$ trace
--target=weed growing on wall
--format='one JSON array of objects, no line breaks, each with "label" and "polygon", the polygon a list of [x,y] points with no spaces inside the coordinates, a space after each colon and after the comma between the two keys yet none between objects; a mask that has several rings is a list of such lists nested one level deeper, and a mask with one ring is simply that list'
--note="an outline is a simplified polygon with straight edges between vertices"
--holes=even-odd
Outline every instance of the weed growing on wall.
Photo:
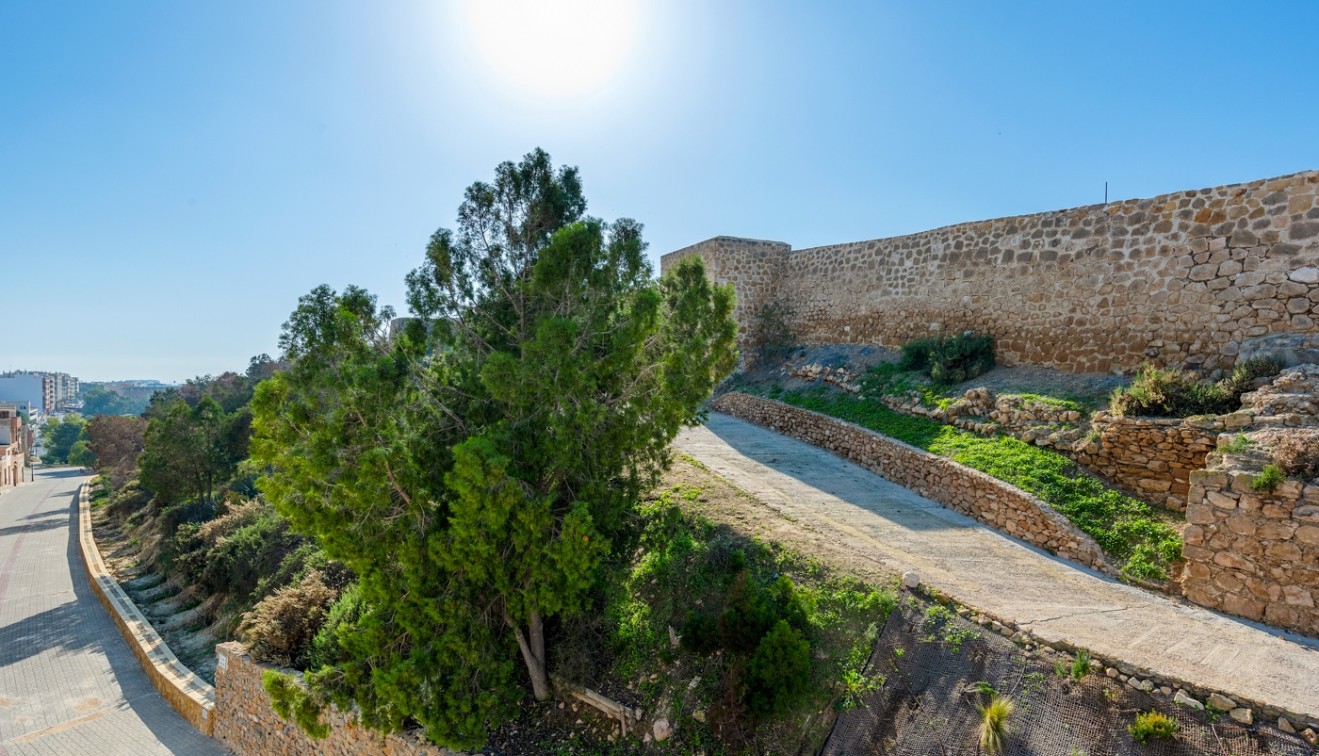
[{"label": "weed growing on wall", "polygon": [[1253,389],[1257,380],[1279,374],[1282,363],[1272,358],[1254,358],[1239,362],[1228,376],[1217,382],[1207,381],[1176,368],[1160,368],[1148,363],[1142,365],[1130,386],[1115,390],[1110,400],[1113,413],[1118,416],[1156,416],[1185,417],[1204,414],[1222,414],[1232,412],[1239,408],[1242,394]]},{"label": "weed growing on wall", "polygon": [[794,313],[785,303],[774,301],[762,305],[756,309],[751,318],[750,341],[756,364],[772,364],[786,359],[797,345],[797,335],[790,323]]},{"label": "weed growing on wall", "polygon": [[1005,436],[984,437],[930,419],[897,413],[877,401],[830,394],[818,389],[784,393],[782,402],[845,420],[984,472],[1041,498],[1095,540],[1103,550],[1120,563],[1125,576],[1145,580],[1166,580],[1169,565],[1180,560],[1181,537],[1169,513],[1157,513],[1151,505],[1106,487],[1100,481],[1081,472],[1072,460],[1060,453]]},{"label": "weed growing on wall", "polygon": [[1287,476],[1306,481],[1319,479],[1319,434],[1292,431],[1279,438],[1273,453],[1275,463]]}]

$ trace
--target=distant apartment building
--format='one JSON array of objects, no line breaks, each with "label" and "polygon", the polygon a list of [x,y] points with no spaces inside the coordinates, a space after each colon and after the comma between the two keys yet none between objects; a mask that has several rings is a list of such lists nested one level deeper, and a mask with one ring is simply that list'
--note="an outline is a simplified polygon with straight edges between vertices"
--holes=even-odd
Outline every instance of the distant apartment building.
[{"label": "distant apartment building", "polygon": [[28,449],[28,439],[17,404],[0,404],[0,488],[17,485],[23,481],[23,471],[26,464]]},{"label": "distant apartment building", "polygon": [[80,396],[80,379],[65,373],[37,371],[15,371],[0,374],[0,402],[12,403],[24,408],[30,407],[48,414],[58,409],[75,405]]}]

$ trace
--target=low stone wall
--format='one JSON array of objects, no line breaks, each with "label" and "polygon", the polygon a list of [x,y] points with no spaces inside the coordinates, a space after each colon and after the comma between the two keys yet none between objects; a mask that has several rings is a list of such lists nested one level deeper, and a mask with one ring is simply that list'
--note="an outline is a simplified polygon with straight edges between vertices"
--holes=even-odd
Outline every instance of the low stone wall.
[{"label": "low stone wall", "polygon": [[204,734],[212,735],[216,702],[215,689],[181,663],[105,566],[93,535],[87,485],[83,484],[79,497],[79,533],[80,549],[87,574],[94,592],[125,639],[155,688],[183,718]]},{"label": "low stone wall", "polygon": [[1211,469],[1192,472],[1183,551],[1187,563],[1183,580],[1184,596],[1198,604],[1319,638],[1319,484],[1287,480],[1271,492],[1251,490],[1254,473],[1242,470]]},{"label": "low stone wall", "polygon": [[713,401],[714,409],[825,449],[930,499],[1017,538],[1084,565],[1110,573],[1115,572],[1096,543],[1040,499],[976,470],[843,421],[778,402],[739,393],[728,393]]},{"label": "low stone wall", "polygon": [[216,712],[213,736],[240,756],[365,756],[369,754],[389,754],[393,756],[447,756],[457,753],[432,745],[415,732],[382,735],[364,728],[352,718],[332,708],[325,717],[332,729],[328,738],[319,740],[308,737],[293,724],[280,719],[271,708],[269,698],[261,684],[264,671],[274,668],[255,662],[241,643],[231,642],[217,645],[216,692]]},{"label": "low stone wall", "polygon": [[1116,417],[1100,412],[1092,421],[1092,438],[1076,447],[1072,454],[1079,464],[1114,486],[1128,490],[1138,497],[1180,511],[1185,510],[1192,472],[1203,467],[1207,454],[1215,449],[1218,436],[1232,424],[1242,428],[1250,418],[1227,416],[1180,419]]}]

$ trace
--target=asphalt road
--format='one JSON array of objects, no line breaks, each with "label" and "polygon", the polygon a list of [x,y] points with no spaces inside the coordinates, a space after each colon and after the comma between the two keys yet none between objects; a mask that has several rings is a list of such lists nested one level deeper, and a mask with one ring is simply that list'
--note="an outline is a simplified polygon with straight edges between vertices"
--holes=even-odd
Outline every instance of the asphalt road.
[{"label": "asphalt road", "polygon": [[38,470],[36,481],[0,493],[0,756],[36,754],[134,754],[222,754],[228,751],[190,726],[158,695],[88,584],[77,546],[77,487],[87,479],[74,468]]}]

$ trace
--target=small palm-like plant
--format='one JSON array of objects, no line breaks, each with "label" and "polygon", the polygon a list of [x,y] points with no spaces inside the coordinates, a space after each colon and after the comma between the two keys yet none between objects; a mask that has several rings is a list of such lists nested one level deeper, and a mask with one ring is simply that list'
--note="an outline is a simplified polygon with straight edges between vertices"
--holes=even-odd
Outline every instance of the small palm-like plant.
[{"label": "small palm-like plant", "polygon": [[996,756],[1002,752],[1006,738],[1010,733],[1009,720],[1016,706],[1010,697],[996,695],[992,697],[988,704],[980,708],[981,722],[979,729],[979,749],[989,756]]}]

